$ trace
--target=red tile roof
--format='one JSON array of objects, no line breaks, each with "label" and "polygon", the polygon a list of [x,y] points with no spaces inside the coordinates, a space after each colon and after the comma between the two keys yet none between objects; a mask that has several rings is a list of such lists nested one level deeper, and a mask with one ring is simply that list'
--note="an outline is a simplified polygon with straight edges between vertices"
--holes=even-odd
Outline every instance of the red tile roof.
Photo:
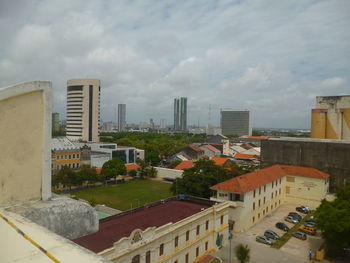
[{"label": "red tile roof", "polygon": [[248,154],[237,153],[233,156],[237,159],[256,159],[257,157],[256,155]]},{"label": "red tile roof", "polygon": [[174,169],[179,170],[189,169],[193,167],[194,167],[195,163],[191,161],[182,161],[181,163],[177,165]]},{"label": "red tile roof", "polygon": [[125,167],[127,171],[136,170],[140,169],[140,166],[136,164],[125,164]]},{"label": "red tile roof", "polygon": [[99,231],[95,233],[72,240],[76,243],[96,253],[100,252],[113,246],[113,243],[118,241],[123,237],[128,237],[134,229],[139,229],[144,230],[150,227],[158,227],[171,222],[174,223],[200,212],[202,208],[207,208],[210,206],[183,201],[171,200],[161,204],[131,213],[117,217],[104,221],[99,224]]},{"label": "red tile roof", "polygon": [[213,146],[208,144],[207,144],[203,146],[205,146],[205,147],[214,152],[221,153],[220,150],[219,150]]},{"label": "red tile roof", "polygon": [[244,194],[275,180],[283,177],[289,175],[308,177],[314,178],[327,179],[329,175],[314,168],[294,166],[279,165],[275,165],[270,167],[259,170],[246,174],[230,179],[226,181],[213,186],[210,189],[240,194]]},{"label": "red tile roof", "polygon": [[229,159],[227,158],[213,157],[211,160],[216,164],[214,165],[220,166],[224,166]]},{"label": "red tile roof", "polygon": [[198,152],[204,151],[198,147],[194,145],[189,145],[189,147]]},{"label": "red tile roof", "polygon": [[98,174],[99,176],[102,172],[102,168],[95,168],[97,176]]}]

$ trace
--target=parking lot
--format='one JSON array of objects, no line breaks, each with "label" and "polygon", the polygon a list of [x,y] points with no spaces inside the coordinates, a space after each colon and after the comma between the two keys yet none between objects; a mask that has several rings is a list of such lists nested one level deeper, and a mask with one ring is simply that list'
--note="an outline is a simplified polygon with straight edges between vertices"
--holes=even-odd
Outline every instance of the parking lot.
[{"label": "parking lot", "polygon": [[[263,235],[265,230],[271,230],[275,231],[278,235],[282,236],[285,232],[275,227],[276,222],[282,222],[286,224],[291,229],[294,225],[294,224],[284,221],[284,217],[288,215],[289,212],[295,212],[296,205],[286,204],[281,206],[247,231],[244,233],[250,241],[258,243],[255,241],[256,235]],[[307,240],[301,240],[294,237],[291,237],[288,241],[280,250],[291,254],[304,259],[308,260],[308,256],[310,248],[313,253],[321,246],[322,240],[319,232],[315,236],[307,235]],[[263,244],[259,244],[262,246],[268,246]],[[303,214],[299,213],[300,215],[304,216]]]}]

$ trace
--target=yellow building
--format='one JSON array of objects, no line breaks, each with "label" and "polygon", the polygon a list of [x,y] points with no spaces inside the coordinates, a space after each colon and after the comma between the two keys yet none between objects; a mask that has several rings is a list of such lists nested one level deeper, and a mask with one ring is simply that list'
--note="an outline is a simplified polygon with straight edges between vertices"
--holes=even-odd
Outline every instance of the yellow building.
[{"label": "yellow building", "polygon": [[231,201],[234,208],[230,210],[230,219],[235,222],[234,227],[235,231],[244,231],[251,227],[284,203],[291,203],[297,205],[307,205],[313,209],[317,207],[328,192],[329,182],[329,175],[314,168],[294,166],[279,165],[275,165],[270,167],[239,176],[213,186],[211,189],[217,191],[216,196],[210,199],[216,201]]},{"label": "yellow building", "polygon": [[322,96],[316,97],[316,108],[312,109],[311,124],[311,138],[329,139],[333,139],[350,140],[350,95],[345,96]]},{"label": "yellow building", "polygon": [[65,166],[70,168],[73,169],[79,169],[80,167],[80,148],[75,145],[69,140],[65,137],[56,137],[58,138],[53,138],[51,143],[52,157],[52,171],[53,173],[59,170]]}]

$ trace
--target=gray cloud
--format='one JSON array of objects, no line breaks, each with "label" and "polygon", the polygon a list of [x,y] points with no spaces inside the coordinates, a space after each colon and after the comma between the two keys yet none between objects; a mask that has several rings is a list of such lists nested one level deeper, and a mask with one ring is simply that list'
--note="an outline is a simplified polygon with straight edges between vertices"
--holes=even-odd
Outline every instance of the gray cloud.
[{"label": "gray cloud", "polygon": [[18,82],[39,79],[52,80],[54,85],[54,110],[65,113],[66,80],[72,78],[100,78],[102,82],[102,119],[111,121],[116,103],[127,103],[128,122],[138,122],[142,120],[166,118],[168,123],[172,122],[172,99],[177,96],[188,96],[189,122],[196,123],[199,117],[203,126],[208,122],[208,105],[212,107],[212,123],[218,125],[220,107],[251,109],[253,118],[253,126],[264,127],[309,127],[310,113],[317,95],[334,95],[348,93],[349,80],[350,36],[350,2],[346,0],[302,1],[204,1],[104,1],[82,0],[78,1],[60,0],[45,1],[35,0],[31,1],[0,1],[0,32],[2,41],[0,47],[0,85],[5,86]]}]

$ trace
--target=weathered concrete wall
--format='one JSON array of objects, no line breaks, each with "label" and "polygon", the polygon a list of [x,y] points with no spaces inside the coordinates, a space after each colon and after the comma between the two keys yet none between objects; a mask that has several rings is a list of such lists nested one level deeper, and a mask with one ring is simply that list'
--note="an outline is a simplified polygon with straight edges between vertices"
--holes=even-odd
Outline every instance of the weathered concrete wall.
[{"label": "weathered concrete wall", "polygon": [[263,140],[261,150],[261,163],[262,167],[267,167],[276,164],[294,165],[298,166],[311,167],[318,169],[331,175],[330,180],[330,191],[333,192],[345,185],[350,183],[350,141],[310,139],[306,138],[281,138],[277,139],[273,139]]},{"label": "weathered concrete wall", "polygon": [[40,201],[23,203],[18,206],[13,206],[6,209],[8,211],[15,212],[39,225],[45,227],[51,231],[64,237],[70,239],[74,239],[89,234],[93,233],[98,231],[99,223],[95,209],[85,202],[79,201],[63,196],[53,196],[50,201]]},{"label": "weathered concrete wall", "polygon": [[157,171],[157,177],[162,178],[174,179],[175,180],[177,178],[181,178],[183,173],[183,170],[170,169],[166,168],[158,167],[154,167]]},{"label": "weathered concrete wall", "polygon": [[31,200],[37,200],[41,199],[46,200],[51,197],[51,154],[50,149],[51,127],[51,83],[46,81],[34,81],[0,89],[0,165],[1,169],[0,178],[0,205]]}]

